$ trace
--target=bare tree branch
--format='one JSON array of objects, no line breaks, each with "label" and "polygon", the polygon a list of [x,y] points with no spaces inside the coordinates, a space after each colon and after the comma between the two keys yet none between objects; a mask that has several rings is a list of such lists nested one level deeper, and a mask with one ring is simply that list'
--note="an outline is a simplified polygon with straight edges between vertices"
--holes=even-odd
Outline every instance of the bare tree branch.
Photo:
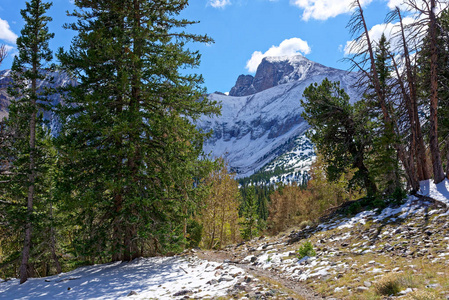
[{"label": "bare tree branch", "polygon": [[7,48],[6,50],[6,45],[2,44],[0,46],[0,66],[1,64],[6,57],[8,53]]}]

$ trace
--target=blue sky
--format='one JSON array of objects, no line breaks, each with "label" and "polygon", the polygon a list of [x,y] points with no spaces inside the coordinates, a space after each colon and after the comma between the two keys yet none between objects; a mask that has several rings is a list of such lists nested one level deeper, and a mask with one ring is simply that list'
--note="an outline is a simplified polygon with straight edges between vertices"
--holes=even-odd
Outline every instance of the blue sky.
[{"label": "blue sky", "polygon": [[[224,92],[229,91],[240,74],[253,74],[261,58],[266,55],[289,55],[295,53],[301,53],[311,60],[336,68],[347,69],[347,65],[341,61],[345,54],[345,46],[350,39],[346,25],[350,17],[349,5],[353,0],[191,0],[189,6],[181,15],[187,19],[201,22],[190,27],[186,31],[202,34],[207,34],[214,39],[215,43],[208,45],[190,45],[194,49],[199,49],[202,54],[202,65],[196,72],[203,74],[208,92],[220,91]],[[15,39],[24,25],[19,12],[25,7],[25,0],[0,0],[0,43],[6,44],[10,49],[10,53],[14,54]],[[65,11],[75,8],[68,0],[53,0],[53,6],[48,13],[53,19],[49,29],[56,34],[50,45],[55,51],[60,45],[67,49],[73,36],[73,32],[61,28],[63,24],[75,20],[71,17],[67,17]],[[377,25],[383,23],[386,13],[400,0],[360,0],[364,7],[369,27],[379,29]],[[4,62],[1,69],[10,68],[12,60],[11,55]]]}]

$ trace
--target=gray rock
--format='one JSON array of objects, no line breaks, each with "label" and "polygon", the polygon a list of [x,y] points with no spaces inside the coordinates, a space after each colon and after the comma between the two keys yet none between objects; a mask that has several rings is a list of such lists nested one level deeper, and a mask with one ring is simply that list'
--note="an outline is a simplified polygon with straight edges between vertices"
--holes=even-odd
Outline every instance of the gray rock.
[{"label": "gray rock", "polygon": [[234,278],[230,276],[224,275],[226,276],[222,276],[218,281],[218,282],[227,281],[232,281]]},{"label": "gray rock", "polygon": [[176,297],[180,296],[184,296],[191,293],[193,291],[187,290],[182,290],[178,292],[177,292],[174,294],[172,295]]}]

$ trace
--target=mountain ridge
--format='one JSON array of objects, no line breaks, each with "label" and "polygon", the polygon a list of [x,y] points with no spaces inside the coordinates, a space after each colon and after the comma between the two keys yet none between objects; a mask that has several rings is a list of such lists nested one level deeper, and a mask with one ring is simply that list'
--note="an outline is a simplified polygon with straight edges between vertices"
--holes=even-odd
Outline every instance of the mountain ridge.
[{"label": "mountain ridge", "polygon": [[281,84],[303,80],[308,76],[312,76],[324,72],[328,72],[332,71],[338,73],[342,71],[340,70],[325,66],[307,59],[301,55],[295,55],[293,56],[274,56],[264,57],[258,67],[255,76],[242,74],[238,78],[234,87],[232,87],[229,93],[230,96],[249,96]]},{"label": "mountain ridge", "polygon": [[[300,137],[305,138],[305,133],[309,127],[307,123],[301,116],[303,110],[300,104],[304,90],[311,84],[320,83],[325,78],[334,81],[339,81],[353,101],[361,95],[355,87],[356,77],[354,73],[327,67],[309,60],[301,55],[295,56],[273,57],[264,58],[259,66],[255,76],[247,75],[241,75],[229,94],[213,93],[207,96],[222,104],[222,116],[204,117],[199,120],[198,126],[205,130],[213,130],[212,137],[204,143],[204,151],[215,157],[224,157],[228,162],[232,170],[237,173],[237,178],[249,177],[269,164],[281,165],[275,160],[286,153],[300,152],[305,149],[295,148],[294,143],[289,146],[288,142]],[[313,161],[306,157],[307,166],[297,167],[290,161],[286,163],[293,166],[288,169],[291,174],[300,172],[298,180],[302,178]],[[248,80],[246,89],[241,83]],[[279,178],[271,181],[278,181]],[[260,83],[254,85],[256,81]]]}]

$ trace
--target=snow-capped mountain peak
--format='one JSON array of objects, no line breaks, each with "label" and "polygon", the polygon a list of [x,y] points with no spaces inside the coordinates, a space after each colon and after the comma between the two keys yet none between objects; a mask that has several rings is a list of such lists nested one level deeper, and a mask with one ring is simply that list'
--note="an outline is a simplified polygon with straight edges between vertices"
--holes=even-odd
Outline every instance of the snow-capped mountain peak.
[{"label": "snow-capped mountain peak", "polygon": [[294,56],[264,57],[257,70],[255,76],[249,75],[241,75],[239,76],[235,85],[231,90],[229,94],[232,96],[246,96],[254,94],[276,86],[282,84],[303,80],[309,77],[322,73],[334,71],[341,72],[341,70],[326,67],[310,60],[301,55],[296,55]]},{"label": "snow-capped mountain peak", "polygon": [[[286,153],[300,153],[301,151],[295,148],[302,144],[297,141],[308,130],[308,125],[301,116],[303,110],[300,103],[305,88],[316,82],[320,83],[326,77],[332,81],[340,81],[342,86],[353,99],[358,98],[358,93],[353,87],[355,80],[354,75],[345,71],[327,67],[309,60],[303,56],[298,56],[267,57],[263,59],[254,77],[250,75],[240,75],[235,86],[231,89],[229,96],[219,93],[208,95],[211,99],[222,103],[222,115],[213,118],[205,117],[199,121],[198,126],[205,130],[213,129],[213,135],[204,145],[205,151],[216,157],[221,156],[228,160],[232,169],[237,172],[237,177],[246,177],[268,165],[279,166],[274,160]],[[297,166],[302,164],[289,162],[289,166]],[[302,170],[308,169],[302,165]],[[297,173],[299,169],[291,171]]]}]

